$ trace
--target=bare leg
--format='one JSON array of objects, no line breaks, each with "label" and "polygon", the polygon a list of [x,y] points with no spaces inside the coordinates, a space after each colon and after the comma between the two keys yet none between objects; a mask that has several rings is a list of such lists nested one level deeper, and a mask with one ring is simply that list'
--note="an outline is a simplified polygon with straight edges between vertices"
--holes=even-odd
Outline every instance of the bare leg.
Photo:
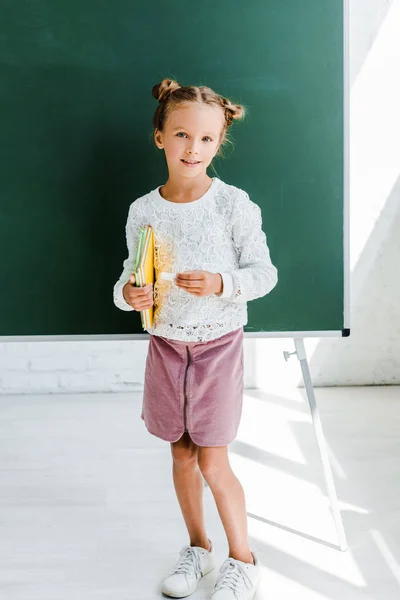
[{"label": "bare leg", "polygon": [[186,432],[177,442],[171,444],[171,451],[173,459],[173,479],[176,493],[189,535],[191,546],[199,546],[209,550],[210,546],[206,532],[204,518],[203,495],[203,479],[197,462],[198,452],[198,447]]},{"label": "bare leg", "polygon": [[239,481],[233,472],[230,465],[226,446],[220,447],[198,447],[198,464],[213,494],[220,517],[227,536],[229,547],[229,556],[233,558],[244,562],[254,564],[248,542],[247,517],[244,491]]}]

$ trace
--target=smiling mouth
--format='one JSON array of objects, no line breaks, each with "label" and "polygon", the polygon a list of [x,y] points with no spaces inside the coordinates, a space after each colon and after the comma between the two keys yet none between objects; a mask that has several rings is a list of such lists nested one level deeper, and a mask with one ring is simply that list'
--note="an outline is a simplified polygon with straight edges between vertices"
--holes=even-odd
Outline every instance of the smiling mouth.
[{"label": "smiling mouth", "polygon": [[183,159],[180,160],[183,162],[189,164],[197,164],[201,162],[202,161],[190,161]]}]

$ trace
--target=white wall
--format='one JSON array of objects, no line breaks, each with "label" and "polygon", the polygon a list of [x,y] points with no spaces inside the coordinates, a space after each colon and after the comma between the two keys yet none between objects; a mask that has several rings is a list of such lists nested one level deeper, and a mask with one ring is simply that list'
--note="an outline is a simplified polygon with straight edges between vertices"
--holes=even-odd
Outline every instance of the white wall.
[{"label": "white wall", "polygon": [[[400,69],[400,36],[393,40],[393,24],[400,26],[400,0],[350,0],[350,78],[352,87],[351,162],[351,212],[352,264],[351,337],[347,339],[311,340],[307,343],[314,385],[400,384],[400,259],[400,128],[397,114],[400,103],[399,73]],[[67,393],[79,391],[127,391],[141,389],[147,346],[145,341],[92,341],[88,342],[16,342],[0,343],[0,393]],[[292,340],[259,340],[245,340],[245,385],[274,389],[300,380],[298,362],[293,358],[286,364],[281,352],[294,349]]]}]

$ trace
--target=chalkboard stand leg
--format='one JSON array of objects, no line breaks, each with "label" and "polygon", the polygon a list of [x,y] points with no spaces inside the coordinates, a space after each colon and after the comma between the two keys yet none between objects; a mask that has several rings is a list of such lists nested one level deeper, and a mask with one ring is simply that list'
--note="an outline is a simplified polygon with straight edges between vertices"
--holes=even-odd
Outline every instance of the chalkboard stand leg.
[{"label": "chalkboard stand leg", "polygon": [[[318,445],[322,462],[326,486],[330,500],[335,525],[339,541],[339,546],[341,551],[346,551],[348,547],[342,519],[338,504],[336,489],[331,468],[326,444],[319,413],[317,406],[309,367],[308,363],[303,338],[294,339],[297,357],[300,362],[305,386],[309,403]],[[285,352],[285,359],[290,355]]]}]

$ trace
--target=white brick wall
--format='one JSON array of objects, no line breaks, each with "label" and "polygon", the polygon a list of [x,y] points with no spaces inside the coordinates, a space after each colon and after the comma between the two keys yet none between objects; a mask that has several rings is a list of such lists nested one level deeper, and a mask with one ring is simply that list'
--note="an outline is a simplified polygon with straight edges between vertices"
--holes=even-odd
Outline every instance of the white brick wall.
[{"label": "white brick wall", "polygon": [[148,341],[113,341],[109,341],[19,342],[8,342],[0,343],[0,394],[25,393],[57,393],[140,390],[142,385]]}]

